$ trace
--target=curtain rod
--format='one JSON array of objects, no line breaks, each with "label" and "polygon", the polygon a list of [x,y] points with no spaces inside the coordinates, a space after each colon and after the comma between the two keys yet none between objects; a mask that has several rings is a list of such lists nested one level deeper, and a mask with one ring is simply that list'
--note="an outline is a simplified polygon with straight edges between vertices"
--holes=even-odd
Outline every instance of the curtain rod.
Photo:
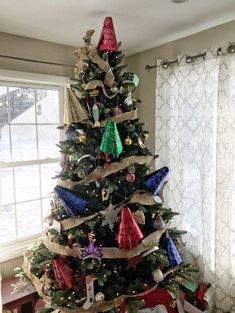
[{"label": "curtain rod", "polygon": [[[229,45],[224,53],[220,47],[217,51],[217,55],[219,56],[227,54],[231,54],[235,53],[235,43],[233,44],[229,44]],[[186,56],[185,58],[185,62],[189,64],[191,63],[198,58],[202,57],[204,60],[206,56],[206,52],[191,56]],[[161,63],[161,66],[165,69],[166,69],[170,66],[175,65],[173,64],[178,64],[178,59],[176,59],[171,61],[167,60],[163,60]],[[145,70],[149,72],[151,70],[157,67],[157,65],[147,65],[149,64],[145,65]]]},{"label": "curtain rod", "polygon": [[8,59],[17,60],[23,61],[36,63],[50,65],[58,66],[69,67],[74,67],[72,68],[76,67],[75,65],[60,63],[51,62],[47,61],[38,60],[25,58],[13,56],[5,55],[0,54],[0,58],[4,58]]},{"label": "curtain rod", "polygon": [[[40,60],[25,58],[0,54],[0,58],[4,58],[9,59],[23,61],[41,64],[57,66],[70,67],[74,68],[76,65],[61,63],[52,62]],[[220,47],[217,51],[217,55],[224,55],[227,53],[231,54],[235,53],[235,44],[230,44],[224,53]],[[186,56],[185,60],[187,64],[188,63],[191,63],[196,59],[200,57],[206,58],[206,52],[193,56]],[[166,69],[171,65],[178,64],[178,59],[176,59],[172,61],[164,60],[161,64],[164,69]],[[152,69],[156,68],[158,66],[156,65],[145,65],[145,70],[149,72]]]}]

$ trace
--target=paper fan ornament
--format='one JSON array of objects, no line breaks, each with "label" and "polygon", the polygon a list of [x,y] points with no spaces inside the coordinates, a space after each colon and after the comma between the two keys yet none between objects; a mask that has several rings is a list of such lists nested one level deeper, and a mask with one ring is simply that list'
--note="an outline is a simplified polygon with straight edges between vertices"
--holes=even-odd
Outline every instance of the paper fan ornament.
[{"label": "paper fan ornament", "polygon": [[167,177],[169,173],[169,171],[168,167],[164,167],[152,173],[145,177],[145,184],[148,189],[152,194],[154,197],[158,193],[166,180]]},{"label": "paper fan ornament", "polygon": [[88,115],[87,113],[80,103],[79,100],[71,88],[66,88],[65,97],[64,117],[64,123],[65,125],[69,125],[72,123],[77,123],[82,121],[88,119]]},{"label": "paper fan ornament", "polygon": [[126,207],[123,207],[121,213],[121,221],[119,227],[119,232],[117,238],[118,244],[119,242],[119,247],[123,249],[129,250],[137,246],[142,238],[143,238],[143,235],[137,223],[131,213],[130,209]]},{"label": "paper fan ornament", "polygon": [[122,144],[118,131],[116,124],[114,121],[108,121],[106,124],[105,129],[104,136],[103,134],[102,142],[100,148],[101,151],[105,153],[109,153],[111,155],[115,157],[118,157],[120,153],[121,153],[123,149]]},{"label": "paper fan ornament", "polygon": [[169,262],[171,267],[174,267],[182,263],[182,260],[176,247],[173,241],[170,237],[167,231],[166,236],[166,245],[168,257]]},{"label": "paper fan ornament", "polygon": [[71,269],[65,257],[59,256],[61,257],[56,258],[52,260],[52,264],[54,272],[54,275],[55,277],[59,288],[62,289],[68,288],[72,288],[73,284],[73,280],[74,274],[73,270]]},{"label": "paper fan ornament", "polygon": [[69,216],[74,217],[83,213],[85,209],[88,202],[85,200],[80,198],[74,194],[68,189],[57,185],[54,189],[54,191],[58,197],[66,212]]},{"label": "paper fan ornament", "polygon": [[113,24],[112,17],[106,17],[104,21],[103,27],[99,41],[97,48],[97,50],[104,51],[117,51],[118,49],[115,32]]}]

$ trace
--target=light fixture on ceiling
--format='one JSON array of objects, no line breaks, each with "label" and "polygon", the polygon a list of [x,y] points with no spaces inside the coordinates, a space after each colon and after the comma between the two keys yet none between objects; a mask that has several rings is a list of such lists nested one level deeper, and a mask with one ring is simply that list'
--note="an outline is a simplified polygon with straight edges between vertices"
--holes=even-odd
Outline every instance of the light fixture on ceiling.
[{"label": "light fixture on ceiling", "polygon": [[188,1],[189,0],[170,0],[174,3],[184,3]]}]

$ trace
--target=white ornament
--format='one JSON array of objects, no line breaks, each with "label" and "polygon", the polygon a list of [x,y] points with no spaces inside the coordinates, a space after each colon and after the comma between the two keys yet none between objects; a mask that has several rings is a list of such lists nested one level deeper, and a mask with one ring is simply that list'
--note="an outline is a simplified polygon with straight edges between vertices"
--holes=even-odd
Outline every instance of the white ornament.
[{"label": "white ornament", "polygon": [[132,99],[132,94],[133,93],[129,92],[127,97],[124,101],[124,103],[128,105],[129,106],[130,104],[131,106],[133,102]]},{"label": "white ornament", "polygon": [[95,300],[98,302],[104,301],[105,297],[104,293],[102,292],[97,292],[95,295]]},{"label": "white ornament", "polygon": [[57,231],[59,234],[61,230],[61,225],[58,221],[54,220],[53,221],[52,225],[47,228],[49,229],[53,229]]},{"label": "white ornament", "polygon": [[158,203],[162,204],[161,203],[163,202],[160,197],[156,195],[156,196],[153,197],[155,202]]},{"label": "white ornament", "polygon": [[111,203],[108,208],[104,211],[102,213],[103,217],[104,215],[104,220],[102,222],[102,226],[108,225],[111,230],[113,229],[114,225],[118,220],[118,216],[117,216],[118,214],[117,209],[116,211]]},{"label": "white ornament", "polygon": [[152,275],[153,273],[153,278],[155,282],[161,282],[164,278],[164,276],[161,270],[159,268],[157,269],[154,271],[153,271]]},{"label": "white ornament", "polygon": [[95,301],[94,290],[94,280],[98,279],[93,275],[89,275],[87,276],[86,277],[86,288],[87,296],[86,301],[83,305],[83,309],[86,310],[88,310],[92,305]]},{"label": "white ornament", "polygon": [[154,247],[148,250],[144,253],[143,254],[142,256],[144,257],[154,252],[155,251],[157,251],[159,249],[158,246],[154,246]]}]

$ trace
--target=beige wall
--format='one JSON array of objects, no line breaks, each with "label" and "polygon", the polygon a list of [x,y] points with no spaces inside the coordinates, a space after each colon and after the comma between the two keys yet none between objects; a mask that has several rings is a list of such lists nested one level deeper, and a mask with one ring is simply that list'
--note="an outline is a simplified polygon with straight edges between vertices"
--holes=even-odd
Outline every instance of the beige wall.
[{"label": "beige wall", "polygon": [[199,53],[208,47],[213,47],[217,48],[224,44],[226,45],[230,42],[235,42],[235,21],[230,22],[210,29],[172,42],[128,57],[127,61],[130,70],[136,73],[140,79],[140,85],[135,94],[142,100],[142,104],[139,107],[140,118],[145,122],[146,129],[150,132],[148,143],[150,149],[154,154],[155,148],[155,89],[156,71],[155,69],[147,73],[144,68],[146,64],[152,65],[156,64],[156,59],[173,59],[180,55],[185,54],[191,55]]},{"label": "beige wall", "polygon": [[23,261],[23,257],[19,257],[0,264],[0,267],[2,279],[9,277],[15,276],[14,275],[14,268],[21,266],[21,265]]},{"label": "beige wall", "polygon": [[[3,33],[0,32],[0,55],[7,55],[19,57],[24,58],[40,60],[57,63],[71,64],[71,65],[75,64],[74,51],[74,47],[57,44],[53,43],[20,36]],[[72,67],[66,67],[40,64],[23,61],[14,60],[2,58],[0,56],[0,68],[3,69],[28,72],[56,75],[71,77],[73,76],[73,71]]]}]

